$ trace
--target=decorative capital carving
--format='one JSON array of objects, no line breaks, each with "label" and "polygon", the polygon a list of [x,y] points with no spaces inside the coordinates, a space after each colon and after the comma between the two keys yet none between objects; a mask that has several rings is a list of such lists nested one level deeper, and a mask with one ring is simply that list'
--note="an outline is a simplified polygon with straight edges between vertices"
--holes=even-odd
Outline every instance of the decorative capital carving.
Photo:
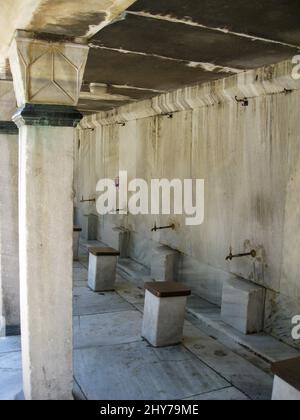
[{"label": "decorative capital carving", "polygon": [[21,107],[27,103],[76,106],[78,101],[81,86],[89,49],[88,45],[77,44],[70,42],[64,42],[26,37],[22,35],[21,37],[18,33],[13,41],[10,50],[10,64],[13,77],[18,106]]}]

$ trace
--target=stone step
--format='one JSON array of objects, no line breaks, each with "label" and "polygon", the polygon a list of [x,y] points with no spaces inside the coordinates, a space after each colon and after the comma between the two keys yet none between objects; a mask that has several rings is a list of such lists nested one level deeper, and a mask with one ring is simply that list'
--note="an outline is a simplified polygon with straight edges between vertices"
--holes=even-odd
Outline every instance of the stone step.
[{"label": "stone step", "polygon": [[187,312],[191,314],[195,317],[202,323],[204,327],[208,326],[218,334],[224,335],[243,347],[249,350],[268,362],[272,363],[283,360],[289,359],[300,356],[300,352],[292,347],[283,343],[271,336],[264,333],[245,335],[225,323],[221,318],[221,310],[219,307],[208,302],[195,295],[193,295],[188,301],[187,308]]},{"label": "stone step", "polygon": [[120,258],[118,262],[117,271],[119,275],[125,279],[134,283],[139,286],[143,286],[144,283],[152,280],[150,270],[144,266],[140,264],[129,258]]}]

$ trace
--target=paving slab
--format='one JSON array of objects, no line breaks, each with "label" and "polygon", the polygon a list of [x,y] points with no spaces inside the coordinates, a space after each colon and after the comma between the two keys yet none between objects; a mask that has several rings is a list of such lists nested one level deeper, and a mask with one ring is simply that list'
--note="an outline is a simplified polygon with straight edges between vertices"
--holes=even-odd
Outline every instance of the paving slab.
[{"label": "paving slab", "polygon": [[202,361],[221,375],[233,385],[244,393],[250,398],[254,400],[270,400],[272,395],[273,377],[262,371],[246,360],[231,351],[217,341],[199,332],[199,330],[186,321],[184,329],[184,346],[190,350],[194,354]]},{"label": "paving slab", "polygon": [[93,292],[85,288],[81,287],[74,288],[73,316],[85,315],[100,314],[100,313],[115,312],[127,311],[132,309],[132,306],[118,295],[118,294],[114,292],[98,293]]},{"label": "paving slab", "polygon": [[75,400],[78,400],[83,401],[87,400],[87,399],[83,392],[77,383],[75,379],[74,378],[73,391],[73,395]]},{"label": "paving slab", "polygon": [[10,352],[12,353],[8,353],[0,354],[0,369],[5,370],[12,370],[16,369],[17,370],[21,370],[22,368],[21,352]]},{"label": "paving slab", "polygon": [[266,373],[271,374],[271,363],[263,359],[250,350],[242,346],[235,341],[227,335],[220,332],[209,326],[204,324],[191,314],[187,313],[186,316],[186,320],[190,322],[194,326],[203,334],[218,341],[221,345],[222,344],[229,349],[234,353],[240,356]]},{"label": "paving slab", "polygon": [[127,281],[123,279],[119,276],[117,276],[116,288],[116,292],[121,296],[127,301],[132,304],[144,303],[145,292],[143,288],[144,287],[134,285],[128,281]]},{"label": "paving slab", "polygon": [[175,361],[180,361],[191,360],[191,352],[188,350],[182,345],[177,345],[175,346],[166,347],[158,348],[153,348],[153,350],[155,354],[160,361],[166,361],[170,362]]},{"label": "paving slab", "polygon": [[84,280],[80,280],[82,281],[75,281],[73,282],[73,286],[74,288],[83,287],[87,288],[88,286],[88,282]]},{"label": "paving slab", "polygon": [[185,400],[192,400],[197,401],[195,400],[210,401],[228,401],[226,400],[233,401],[231,400],[238,401],[249,401],[249,397],[248,399],[242,392],[233,387],[229,387],[222,390],[215,391],[208,393],[206,393],[188,398]]},{"label": "paving slab", "polygon": [[76,317],[74,319],[74,344],[75,348],[81,348],[95,346],[100,346],[116,344],[128,343],[142,340],[141,334],[142,326],[142,315],[137,311],[131,310],[133,311],[128,311],[112,313],[108,313]]},{"label": "paving slab", "polygon": [[83,266],[80,268],[73,268],[73,280],[87,280],[88,276],[88,270],[84,267]]},{"label": "paving slab", "polygon": [[193,355],[186,356],[187,360],[160,360],[155,351],[143,341],[136,343],[80,349],[75,349],[74,356],[75,378],[89,400],[131,400],[182,399],[197,394],[218,390],[230,386],[227,382]]},{"label": "paving slab", "polygon": [[117,269],[118,274],[122,276],[125,279],[139,286],[143,286],[144,283],[152,280],[150,269],[136,262],[129,258],[123,258],[119,259]]},{"label": "paving slab", "polygon": [[7,353],[0,354],[0,400],[14,400],[18,394],[22,391],[23,384],[22,383],[22,375],[21,356],[21,352],[11,352]]},{"label": "paving slab", "polygon": [[12,336],[10,337],[4,337],[0,338],[0,354],[4,353],[20,351],[21,349],[21,337],[19,336]]}]

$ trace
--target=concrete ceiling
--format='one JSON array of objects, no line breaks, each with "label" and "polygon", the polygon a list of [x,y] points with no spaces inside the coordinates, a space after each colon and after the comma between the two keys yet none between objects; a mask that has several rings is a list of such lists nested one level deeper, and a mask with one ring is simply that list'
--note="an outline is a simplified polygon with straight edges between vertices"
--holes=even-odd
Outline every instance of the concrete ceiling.
[{"label": "concrete ceiling", "polygon": [[[11,29],[22,29],[53,33],[66,36],[87,38],[91,47],[85,75],[80,108],[87,112],[107,110],[128,102],[152,97],[160,93],[185,86],[226,77],[235,73],[289,59],[300,52],[300,0],[253,0],[248,2],[241,0],[60,0],[6,0],[0,19],[0,24],[11,19],[6,26],[9,30],[3,32],[0,41],[0,54],[8,43],[12,34]],[[108,84],[109,86],[103,97],[101,85],[91,93],[89,87],[90,83]],[[18,11],[13,15],[11,10]],[[13,8],[9,9],[9,3]]]},{"label": "concrete ceiling", "polygon": [[[81,38],[87,42],[90,38],[115,19],[136,0],[30,0],[1,0],[0,25],[0,79],[9,80],[11,77],[7,58],[11,42],[17,30],[31,31],[30,32],[56,35],[58,40],[62,38],[73,40],[77,38]],[[83,103],[83,109],[93,109],[94,101],[88,101],[88,104]]]},{"label": "concrete ceiling", "polygon": [[[99,31],[90,41],[91,49],[85,76],[85,83],[100,82],[114,85],[135,87],[140,89],[130,89],[112,88],[113,93],[119,93],[127,95],[134,100],[148,98],[162,92],[201,82],[205,82],[225,77],[238,72],[259,67],[292,58],[300,49],[300,0],[253,0],[248,2],[241,0],[137,0],[122,16],[120,20]],[[113,108],[117,103],[94,102],[95,111]]]},{"label": "concrete ceiling", "polygon": [[79,37],[88,39],[116,18],[136,0],[35,0],[1,0],[0,27],[1,27],[0,36],[0,58],[7,56],[9,46],[16,30],[24,30],[62,35],[71,38]]}]

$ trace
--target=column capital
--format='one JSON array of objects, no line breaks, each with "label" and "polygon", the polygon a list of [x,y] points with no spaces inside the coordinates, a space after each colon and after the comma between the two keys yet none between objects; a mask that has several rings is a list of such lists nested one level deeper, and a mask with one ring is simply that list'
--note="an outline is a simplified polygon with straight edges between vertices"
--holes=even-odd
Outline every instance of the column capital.
[{"label": "column capital", "polygon": [[83,116],[75,107],[62,105],[53,105],[31,104],[25,104],[23,107],[19,108],[12,118],[13,121],[19,128],[25,125],[32,126],[42,126],[65,127],[76,127],[78,123],[79,123]]},{"label": "column capital", "polygon": [[73,106],[77,105],[81,88],[83,76],[88,55],[89,47],[85,44],[76,43],[45,34],[35,34],[22,31],[17,31],[16,35],[11,45],[9,58],[11,70],[13,77],[18,106],[22,107],[26,104],[33,104]]}]

